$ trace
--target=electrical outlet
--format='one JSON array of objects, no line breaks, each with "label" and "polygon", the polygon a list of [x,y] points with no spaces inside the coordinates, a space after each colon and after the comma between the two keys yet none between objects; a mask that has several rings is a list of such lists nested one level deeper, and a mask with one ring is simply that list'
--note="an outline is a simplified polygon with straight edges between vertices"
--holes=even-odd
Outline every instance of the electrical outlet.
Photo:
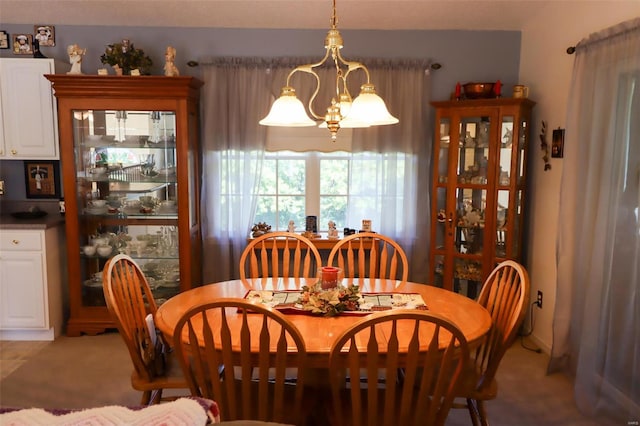
[{"label": "electrical outlet", "polygon": [[536,303],[538,308],[542,308],[543,304],[543,295],[542,291],[538,290],[537,295],[537,299]]}]

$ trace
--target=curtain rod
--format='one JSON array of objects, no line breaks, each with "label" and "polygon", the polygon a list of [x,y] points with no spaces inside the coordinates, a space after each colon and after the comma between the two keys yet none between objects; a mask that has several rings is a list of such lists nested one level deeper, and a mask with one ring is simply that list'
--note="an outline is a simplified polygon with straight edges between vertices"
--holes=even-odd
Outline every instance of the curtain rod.
[{"label": "curtain rod", "polygon": [[577,48],[592,45],[613,38],[623,36],[631,32],[635,32],[640,31],[640,18],[635,18],[613,26],[601,31],[591,34],[587,37],[581,40],[577,45],[568,47],[566,50],[566,54],[574,54]]},{"label": "curtain rod", "polygon": [[[442,68],[443,67],[442,64],[438,63],[439,62],[435,62],[430,64],[430,68],[433,70],[438,70]],[[187,62],[187,66],[192,67],[197,67],[201,64],[197,61],[195,60],[191,60]]]}]

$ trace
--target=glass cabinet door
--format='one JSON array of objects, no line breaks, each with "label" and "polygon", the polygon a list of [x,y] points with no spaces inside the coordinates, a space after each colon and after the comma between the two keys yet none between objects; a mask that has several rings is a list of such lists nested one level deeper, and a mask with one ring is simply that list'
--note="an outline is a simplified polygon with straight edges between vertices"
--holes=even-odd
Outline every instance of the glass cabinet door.
[{"label": "glass cabinet door", "polygon": [[448,207],[448,195],[447,186],[449,178],[449,155],[451,143],[451,120],[447,117],[441,117],[438,128],[439,132],[435,150],[436,154],[435,163],[436,175],[435,190],[433,194],[434,200],[436,220],[432,229],[432,237],[433,241],[432,245],[434,253],[437,253],[434,259],[435,265],[434,284],[442,286],[445,269],[445,259],[444,255],[453,220],[453,214]]},{"label": "glass cabinet door", "polygon": [[499,162],[498,163],[497,200],[494,214],[496,218],[496,236],[494,241],[495,247],[495,257],[503,259],[507,257],[507,243],[510,238],[507,222],[511,197],[511,189],[514,177],[512,172],[513,168],[512,162],[516,156],[514,155],[513,134],[514,117],[511,115],[506,115],[502,117],[500,125],[500,137],[498,155]]},{"label": "glass cabinet door", "polygon": [[430,255],[431,283],[473,298],[477,296],[485,279],[498,263],[507,259],[519,260],[522,254],[523,218],[526,184],[526,151],[528,147],[529,120],[534,103],[527,99],[496,99],[432,102],[436,109],[436,129],[434,143]]},{"label": "glass cabinet door", "polygon": [[82,305],[87,306],[105,306],[102,288],[102,271],[107,260],[119,252],[132,256],[145,273],[158,305],[179,292],[180,278],[177,195],[178,191],[176,173],[176,114],[169,111],[105,110],[73,110],[73,127],[78,217],[81,254],[80,270],[82,275]]},{"label": "glass cabinet door", "polygon": [[465,294],[474,298],[483,274],[482,260],[486,242],[490,241],[485,234],[485,222],[488,191],[487,187],[489,176],[490,138],[492,115],[464,115],[460,118],[457,157],[455,201],[456,220],[455,224],[454,241],[454,261],[453,268],[454,290]]}]

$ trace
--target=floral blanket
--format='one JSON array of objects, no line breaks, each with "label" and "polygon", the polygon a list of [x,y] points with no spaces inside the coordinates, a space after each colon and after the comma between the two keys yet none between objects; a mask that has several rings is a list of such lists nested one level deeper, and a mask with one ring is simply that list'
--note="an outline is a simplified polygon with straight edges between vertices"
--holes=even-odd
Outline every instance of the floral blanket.
[{"label": "floral blanket", "polygon": [[144,407],[107,406],[81,410],[47,410],[39,408],[18,409],[14,408],[0,408],[0,424],[4,426],[104,426],[128,425],[135,426],[160,425],[166,426],[203,425],[220,423],[219,409],[215,402],[207,399],[195,397],[191,398],[180,398],[170,402]]}]

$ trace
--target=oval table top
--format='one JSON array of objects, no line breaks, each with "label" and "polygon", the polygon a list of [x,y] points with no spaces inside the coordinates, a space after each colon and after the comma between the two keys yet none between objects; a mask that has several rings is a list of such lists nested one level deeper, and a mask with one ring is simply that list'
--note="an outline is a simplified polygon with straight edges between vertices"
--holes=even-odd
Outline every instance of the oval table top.
[{"label": "oval table top", "polygon": [[[420,293],[430,312],[440,314],[454,323],[461,329],[471,347],[479,345],[490,328],[491,318],[487,310],[473,300],[453,292],[429,285],[407,282],[403,284],[398,281],[386,280],[354,280],[361,288],[361,292],[381,292]],[[270,279],[234,280],[210,284],[188,290],[169,299],[159,307],[155,317],[156,326],[170,342],[173,338],[174,328],[180,318],[187,310],[196,305],[227,297],[243,298],[250,289],[267,290],[297,290],[303,285],[312,283],[311,280],[282,278]],[[333,317],[303,314],[288,315],[304,336],[310,367],[327,367],[330,348],[335,338],[345,329],[364,317],[352,315],[340,315]],[[350,284],[345,280],[344,285]]]}]

